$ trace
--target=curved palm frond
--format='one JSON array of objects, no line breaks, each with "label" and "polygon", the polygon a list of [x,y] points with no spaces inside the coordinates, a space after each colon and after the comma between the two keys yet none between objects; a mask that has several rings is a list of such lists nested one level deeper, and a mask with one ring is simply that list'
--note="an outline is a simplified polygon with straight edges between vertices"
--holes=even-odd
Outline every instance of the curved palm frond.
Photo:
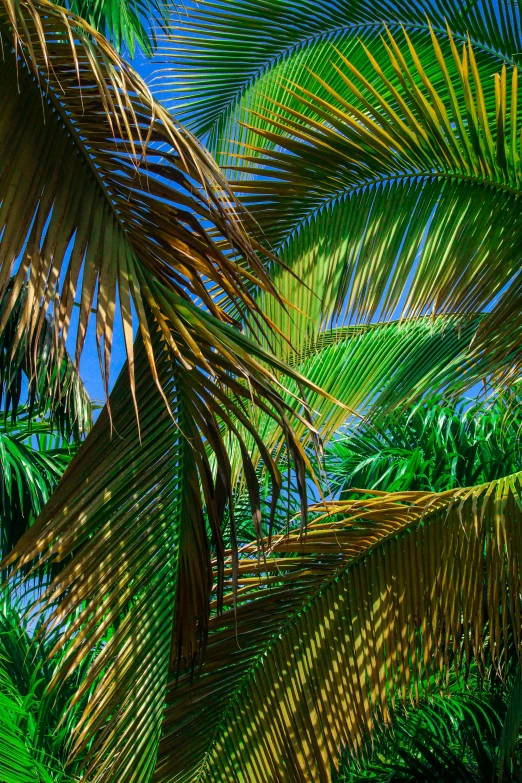
[{"label": "curved palm frond", "polygon": [[431,396],[409,408],[381,415],[351,431],[339,432],[325,447],[325,468],[332,491],[343,499],[349,498],[352,486],[389,492],[410,490],[439,492],[459,486],[469,486],[500,478],[507,473],[515,473],[522,466],[522,413],[519,393],[506,395],[498,394],[475,402],[463,396],[454,403],[448,399]]},{"label": "curved palm frond", "polygon": [[[493,669],[485,678],[478,677],[473,666],[465,679],[453,675],[444,695],[434,692],[415,710],[399,708],[393,716],[393,726],[374,739],[374,746],[368,750],[368,757],[362,760],[345,756],[335,783],[365,783],[370,780],[379,783],[412,783],[421,779],[429,783],[447,779],[451,779],[473,783],[503,780],[507,783],[518,781],[520,770],[520,753],[515,753],[508,769],[500,776],[501,739],[508,724],[510,705],[520,685],[520,667],[501,680]],[[520,745],[521,737],[517,736],[517,727],[515,731],[515,747]]]},{"label": "curved palm frond", "polygon": [[[302,413],[302,399],[306,399],[308,414],[295,424],[295,433],[303,445],[308,445],[317,431],[325,444],[338,429],[349,421],[355,426],[363,420],[371,421],[400,405],[401,411],[407,404],[420,399],[435,388],[445,389],[448,395],[472,385],[481,373],[481,365],[469,359],[469,344],[482,318],[473,316],[468,318],[439,316],[394,322],[346,327],[321,331],[303,344],[300,354],[289,352],[285,343],[279,346],[287,361],[299,371],[300,376],[322,389],[324,393],[306,392],[298,383],[290,382],[284,399],[296,413]],[[284,432],[275,418],[260,411],[255,420],[256,433],[270,453],[281,454],[285,447]],[[236,480],[242,474],[244,458],[239,444],[230,443],[228,450]],[[243,438],[256,465],[261,454],[252,434],[245,431]],[[343,403],[345,408],[340,407],[336,401]],[[310,431],[308,420],[314,426]],[[290,330],[287,322],[283,328]],[[243,431],[239,421],[236,425]]]},{"label": "curved palm frond", "polygon": [[[241,318],[247,310],[265,320],[250,291],[253,284],[274,290],[242,227],[243,211],[237,206],[221,173],[204,148],[155,102],[139,76],[82,20],[44,0],[39,3],[2,0],[0,26],[4,47],[1,70],[2,124],[0,142],[4,151],[0,173],[0,293],[4,293],[14,267],[14,284],[0,324],[0,334],[27,278],[27,296],[19,329],[27,329],[29,340],[40,332],[46,312],[53,310],[57,338],[67,338],[76,295],[80,306],[75,358],[79,363],[92,308],[96,311],[96,333],[105,384],[108,388],[116,305],[118,297],[132,386],[134,382],[133,321],[139,325],[153,371],[154,361],[144,303],[149,305],[175,360],[188,367],[201,356],[197,340],[211,338],[217,348],[216,329],[209,330],[202,315],[186,312],[193,299],[225,325],[238,323],[208,293],[212,287]],[[235,369],[248,374],[248,353]],[[205,229],[214,227],[214,239]],[[226,333],[230,344],[235,331]]]},{"label": "curved palm frond", "polygon": [[[279,80],[289,78],[305,86],[309,85],[307,69],[330,78],[331,44],[348,56],[359,58],[358,67],[365,69],[364,57],[358,55],[356,42],[360,38],[376,55],[383,50],[380,37],[387,26],[394,31],[403,26],[420,47],[430,47],[428,17],[438,34],[445,34],[448,23],[460,42],[466,42],[468,36],[482,61],[497,69],[500,62],[519,62],[522,45],[520,6],[507,0],[468,3],[463,0],[451,0],[442,4],[425,0],[414,4],[399,0],[391,2],[364,0],[355,4],[349,0],[286,0],[267,0],[261,4],[253,0],[207,0],[203,2],[188,2],[181,13],[172,16],[171,29],[178,31],[160,45],[159,54],[165,58],[165,68],[155,83],[159,95],[173,93],[183,121],[201,135],[208,134],[212,151],[235,150],[228,140],[247,144],[250,135],[240,128],[237,121],[252,117],[249,112],[258,111],[274,100],[290,101]],[[342,91],[342,80],[337,83]]]},{"label": "curved palm frond", "polygon": [[[519,372],[520,235],[521,145],[518,131],[519,93],[517,68],[508,75],[505,65],[495,79],[495,112],[493,118],[486,110],[481,75],[470,43],[459,53],[448,31],[457,76],[452,79],[437,39],[432,31],[432,57],[445,84],[445,90],[435,90],[407,33],[402,49],[390,32],[383,44],[400,83],[397,88],[388,81],[370,52],[366,52],[375,72],[371,82],[342,56],[334,67],[352,91],[352,101],[345,101],[326,84],[338,105],[323,100],[295,83],[287,88],[305,104],[312,103],[322,115],[322,122],[312,122],[296,111],[291,121],[276,111],[264,112],[265,127],[256,133],[276,140],[280,148],[265,152],[261,167],[256,156],[244,156],[242,169],[262,176],[236,185],[259,218],[286,233],[289,251],[305,266],[315,265],[324,283],[322,291],[313,291],[322,300],[324,316],[347,323],[428,313],[492,310],[478,328],[473,343],[476,358],[487,354],[491,372],[502,367],[509,376]],[[329,211],[333,189],[340,206]],[[372,95],[368,100],[361,92],[360,84]],[[458,81],[461,97],[454,89]]]},{"label": "curved palm frond", "polygon": [[394,704],[418,703],[430,678],[442,689],[450,669],[465,670],[473,660],[483,668],[487,635],[492,664],[501,672],[511,643],[520,657],[520,601],[522,549],[521,473],[477,487],[441,493],[382,493],[373,499],[331,504],[308,528],[306,534],[291,533],[266,542],[262,556],[257,542],[241,551],[237,597],[232,594],[232,567],[225,571],[228,588],[225,605],[239,604],[211,620],[207,652],[200,676],[194,681],[190,673],[171,683],[154,781],[247,781],[330,780],[343,745],[359,752],[377,725],[388,722]]}]

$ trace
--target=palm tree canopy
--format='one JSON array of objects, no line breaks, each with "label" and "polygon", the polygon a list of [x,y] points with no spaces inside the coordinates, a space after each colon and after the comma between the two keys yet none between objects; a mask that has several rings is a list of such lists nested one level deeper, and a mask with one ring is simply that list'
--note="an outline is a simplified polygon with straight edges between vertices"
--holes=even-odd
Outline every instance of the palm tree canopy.
[{"label": "palm tree canopy", "polygon": [[[158,89],[167,90],[170,75],[177,90],[190,86],[191,97],[180,109],[191,126],[209,135],[209,142],[257,218],[264,236],[271,241],[283,260],[309,287],[298,291],[291,274],[280,267],[273,280],[290,302],[296,294],[304,316],[294,321],[291,341],[298,348],[326,324],[358,323],[424,313],[493,311],[481,324],[473,344],[476,358],[486,362],[477,368],[476,379],[500,368],[513,376],[518,368],[520,232],[519,216],[520,102],[516,64],[521,53],[519,7],[508,2],[486,3],[480,8],[456,1],[449,4],[366,3],[266,3],[256,8],[247,0],[191,6],[176,43],[163,45],[168,67]],[[269,315],[279,324],[277,304]]]},{"label": "palm tree canopy", "polygon": [[[511,566],[522,561],[520,474],[476,487],[441,493],[382,493],[374,499],[331,504],[308,528],[305,537],[295,531],[266,543],[262,555],[256,542],[243,551],[239,567],[238,607],[211,618],[207,655],[196,681],[189,673],[171,683],[154,781],[230,780],[255,781],[329,780],[332,767],[336,769],[341,746],[357,751],[380,722],[386,723],[395,704],[418,704],[431,677],[441,686],[451,666],[466,668],[473,659],[484,668],[487,652],[493,665],[502,669],[511,643],[520,654],[520,569]],[[224,604],[233,606],[232,567],[225,571],[229,591]],[[505,621],[507,611],[514,619],[512,628]],[[495,643],[487,645],[488,631]]]}]

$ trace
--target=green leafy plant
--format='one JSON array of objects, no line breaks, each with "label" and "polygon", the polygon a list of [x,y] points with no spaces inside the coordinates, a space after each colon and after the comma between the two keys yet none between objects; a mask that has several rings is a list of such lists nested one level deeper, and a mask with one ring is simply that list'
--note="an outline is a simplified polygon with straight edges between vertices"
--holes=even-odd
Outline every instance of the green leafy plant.
[{"label": "green leafy plant", "polygon": [[332,491],[342,498],[356,497],[349,491],[353,487],[392,492],[410,490],[440,492],[457,487],[471,486],[493,480],[516,471],[522,464],[522,413],[519,396],[510,394],[502,394],[478,401],[464,398],[456,401],[432,398],[383,417],[377,417],[344,433],[340,432],[325,447],[325,468]]},{"label": "green leafy plant", "polygon": [[[399,709],[394,716],[392,728],[375,738],[365,760],[345,758],[335,779],[336,783],[362,783],[366,781],[385,783],[446,780],[463,781],[519,781],[522,762],[522,742],[520,700],[521,675],[516,663],[511,674],[501,680],[493,669],[486,678],[477,676],[476,668],[472,667],[466,678],[450,677],[450,683],[444,695],[435,693],[416,709]],[[510,745],[505,743],[510,733]],[[511,719],[516,710],[516,720]]]}]

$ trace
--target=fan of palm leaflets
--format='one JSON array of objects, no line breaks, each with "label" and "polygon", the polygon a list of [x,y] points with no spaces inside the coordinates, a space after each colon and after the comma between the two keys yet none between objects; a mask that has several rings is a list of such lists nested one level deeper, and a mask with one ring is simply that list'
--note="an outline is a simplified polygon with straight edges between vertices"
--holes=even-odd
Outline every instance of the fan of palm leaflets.
[{"label": "fan of palm leaflets", "polygon": [[[171,63],[157,89],[162,89],[171,74],[178,91],[190,84],[193,97],[181,110],[193,127],[208,133],[211,147],[239,182],[234,185],[254,211],[265,236],[271,240],[285,262],[307,282],[293,300],[294,280],[283,269],[273,272],[276,285],[309,316],[295,319],[288,333],[297,347],[327,321],[350,323],[430,312],[470,312],[493,308],[493,314],[483,324],[474,344],[477,357],[489,350],[489,370],[500,366],[514,371],[511,354],[518,344],[518,321],[508,317],[518,312],[520,107],[516,63],[521,53],[519,5],[508,2],[472,4],[456,1],[443,4],[318,2],[253,4],[247,0],[192,5],[175,46],[165,42],[165,55]],[[272,319],[288,328],[289,318],[277,305],[265,305]]]},{"label": "fan of palm leaflets", "polygon": [[333,98],[330,104],[296,83],[287,87],[302,104],[313,104],[322,120],[315,122],[294,110],[291,120],[269,109],[264,113],[265,127],[256,133],[275,141],[284,151],[265,152],[262,168],[255,168],[256,156],[243,155],[243,171],[265,173],[265,179],[245,182],[237,186],[260,219],[296,229],[309,212],[310,192],[320,201],[329,196],[333,179],[338,183],[351,216],[339,229],[354,247],[366,246],[371,258],[363,252],[345,254],[342,267],[328,271],[337,274],[334,299],[329,308],[337,318],[350,321],[391,315],[400,307],[403,315],[491,310],[477,331],[472,345],[477,356],[487,352],[491,371],[501,367],[511,376],[519,370],[519,331],[520,157],[521,150],[518,128],[518,70],[505,68],[495,78],[495,102],[487,107],[480,72],[470,43],[459,52],[448,30],[455,76],[450,75],[440,43],[432,32],[432,57],[438,64],[445,89],[437,89],[429,78],[407,33],[402,48],[389,32],[384,44],[399,85],[392,84],[369,51],[365,52],[374,68],[374,80],[367,79],[344,55],[332,67],[340,74],[353,95],[347,101],[318,77]]},{"label": "fan of palm leaflets", "polygon": [[[450,668],[465,672],[473,660],[482,672],[487,658],[502,673],[511,647],[520,656],[522,534],[521,473],[470,489],[455,489],[440,494],[413,492],[375,495],[374,499],[333,503],[308,527],[305,537],[296,531],[265,542],[265,557],[260,556],[257,542],[243,549],[239,567],[237,607],[211,618],[207,654],[199,676],[195,681],[189,672],[171,683],[154,781],[329,781],[343,746],[360,753],[375,728],[390,721],[393,707],[419,703],[430,683],[443,690]],[[225,571],[227,590],[225,605],[231,607],[234,600],[231,564]]]},{"label": "fan of palm leaflets", "polygon": [[[314,428],[320,432],[323,445],[348,420],[361,422],[362,417],[371,422],[375,417],[418,398],[434,387],[463,384],[476,373],[476,362],[470,360],[468,347],[482,317],[437,316],[417,319],[323,330],[303,344],[300,353],[290,353],[287,357],[289,364],[297,368],[299,373],[346,406],[342,408],[329,398],[314,392],[304,394],[303,386],[293,380],[284,398],[297,413],[301,410],[303,396],[306,400]],[[256,419],[257,432],[268,451],[284,455],[285,437],[280,425],[270,416],[260,412]],[[228,450],[235,478],[241,475],[243,467],[243,455],[238,445],[231,444]],[[253,436],[238,423],[256,465],[262,455]],[[295,430],[303,444],[307,444],[313,435],[304,419],[296,423]]]},{"label": "fan of palm leaflets", "polygon": [[[204,643],[212,576],[210,546],[223,558],[221,521],[232,490],[231,469],[222,434],[223,423],[240,438],[236,420],[255,438],[277,492],[282,481],[275,463],[249,421],[257,407],[280,422],[301,477],[306,456],[291,427],[297,415],[281,397],[281,372],[300,381],[300,375],[237,329],[247,312],[264,334],[272,328],[252,291],[274,288],[242,225],[246,217],[208,153],[150,95],[144,83],[99,34],[74,15],[45,1],[1,0],[0,31],[3,47],[0,69],[0,291],[3,295],[0,334],[5,334],[24,291],[9,363],[23,344],[30,362],[52,312],[53,326],[48,363],[61,360],[75,304],[80,305],[75,357],[79,365],[92,310],[104,381],[107,392],[117,303],[123,326],[127,363],[103,412],[38,519],[1,564],[40,618],[40,637],[57,639],[51,652],[57,667],[48,692],[58,694],[62,685],[97,651],[84,688],[78,691],[76,703],[91,689],[69,743],[68,768],[79,768],[87,781],[142,781],[150,778],[155,762],[168,670],[194,665]],[[248,473],[248,492],[254,515],[259,504],[254,471]],[[43,579],[44,592],[34,592]],[[251,458],[243,447],[245,465]]]},{"label": "fan of palm leaflets", "polygon": [[364,760],[345,757],[335,783],[400,783],[412,783],[421,780],[431,783],[452,779],[467,783],[488,782],[501,780],[505,783],[517,783],[520,779],[521,744],[520,725],[522,704],[520,700],[522,680],[519,666],[501,680],[492,669],[485,680],[477,676],[473,666],[465,679],[453,675],[444,694],[437,693],[435,687],[429,698],[415,711],[400,708],[393,717],[393,727],[374,739],[374,745]]}]

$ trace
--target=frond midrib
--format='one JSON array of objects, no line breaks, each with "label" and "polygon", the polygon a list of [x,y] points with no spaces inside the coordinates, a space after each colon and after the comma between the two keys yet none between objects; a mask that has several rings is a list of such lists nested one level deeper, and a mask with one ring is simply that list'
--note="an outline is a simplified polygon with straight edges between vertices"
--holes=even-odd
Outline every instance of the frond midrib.
[{"label": "frond midrib", "polygon": [[[338,189],[324,198],[315,202],[311,208],[292,225],[290,231],[282,238],[274,243],[274,251],[280,253],[284,248],[306,224],[324,210],[342,200],[343,198],[359,191],[364,191],[379,185],[400,183],[404,180],[425,180],[434,181],[442,179],[465,182],[478,187],[487,187],[508,193],[516,198],[522,197],[522,186],[518,188],[493,180],[489,180],[477,176],[451,172],[434,171],[429,172],[399,173],[380,177],[368,178]],[[250,209],[254,214],[263,212],[257,205],[251,205]],[[235,188],[232,180],[232,186],[236,192],[241,193],[241,187]]]}]

